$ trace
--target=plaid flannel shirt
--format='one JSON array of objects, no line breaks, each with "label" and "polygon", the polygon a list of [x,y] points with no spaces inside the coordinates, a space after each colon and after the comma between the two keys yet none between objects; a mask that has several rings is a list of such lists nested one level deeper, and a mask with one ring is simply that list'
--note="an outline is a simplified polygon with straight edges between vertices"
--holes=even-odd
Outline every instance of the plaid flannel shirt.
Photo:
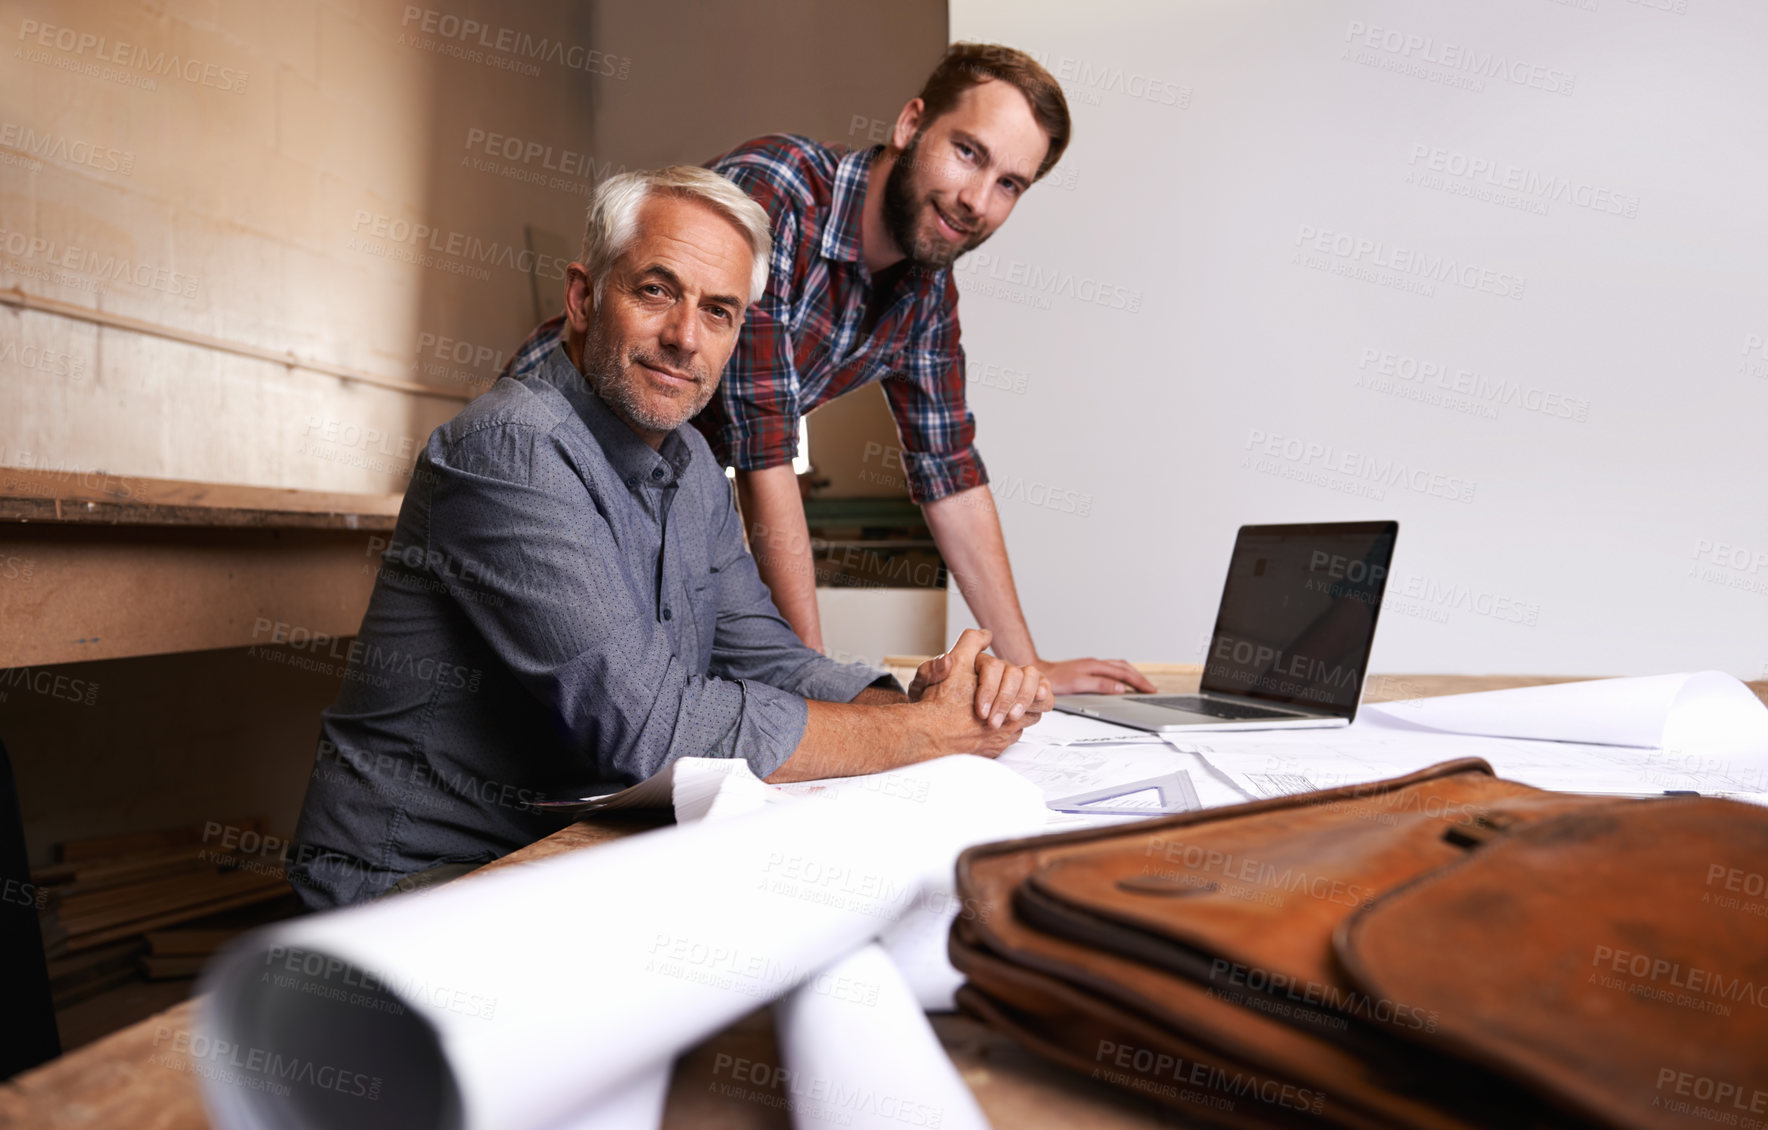
[{"label": "plaid flannel shirt", "polygon": [[[797,455],[799,419],[816,406],[872,382],[882,381],[897,425],[911,497],[922,504],[989,481],[974,444],[974,417],[967,407],[956,287],[949,270],[907,270],[869,337],[861,337],[861,325],[874,284],[861,256],[861,221],[871,163],[879,148],[849,152],[792,135],[770,135],[747,143],[708,164],[746,190],[771,216],[774,242],[768,287],[751,309],[715,397],[695,420],[721,463],[752,471],[788,463]],[[506,366],[504,375],[523,374],[539,366],[563,331],[562,315],[539,325]]]}]

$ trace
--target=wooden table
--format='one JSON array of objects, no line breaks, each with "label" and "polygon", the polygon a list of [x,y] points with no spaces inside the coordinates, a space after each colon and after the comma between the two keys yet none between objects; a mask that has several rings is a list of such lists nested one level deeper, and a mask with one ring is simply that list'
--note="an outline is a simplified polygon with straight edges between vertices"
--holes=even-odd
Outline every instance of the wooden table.
[{"label": "wooden table", "polygon": [[[190,1000],[0,1086],[0,1126],[42,1130],[204,1130],[208,1125],[187,1057],[169,1050],[177,1034],[192,1028],[194,1004]],[[962,1015],[932,1015],[935,1031],[992,1122],[1003,1130],[1038,1130],[1084,1126],[1092,1130],[1139,1130],[1190,1125],[1166,1108],[1054,1066]],[[790,1127],[789,1116],[777,1102],[783,1092],[752,1086],[746,1099],[714,1092],[713,1083],[729,1083],[729,1071],[714,1071],[721,1053],[775,1066],[779,1063],[768,1009],[762,1008],[685,1054],[677,1063],[664,1120],[666,1130],[759,1130]],[[1566,677],[1405,675],[1370,677],[1365,700],[1378,701],[1569,681]],[[517,866],[653,829],[657,824],[625,818],[580,822],[457,881],[468,882],[497,868]],[[1192,665],[1140,664],[1164,694],[1194,690],[1201,671]],[[1768,703],[1768,682],[1750,685]]]}]

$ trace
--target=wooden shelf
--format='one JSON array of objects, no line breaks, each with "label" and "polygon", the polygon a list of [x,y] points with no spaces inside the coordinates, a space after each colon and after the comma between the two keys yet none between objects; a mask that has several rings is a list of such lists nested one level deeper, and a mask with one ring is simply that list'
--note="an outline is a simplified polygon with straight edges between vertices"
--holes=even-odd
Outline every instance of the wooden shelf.
[{"label": "wooden shelf", "polygon": [[402,496],[398,494],[364,494],[314,491],[141,478],[97,472],[50,471],[9,468],[0,471],[0,522],[36,522],[123,526],[169,526],[213,528],[389,530],[394,526]]},{"label": "wooden shelf", "polygon": [[116,475],[12,468],[0,470],[0,619],[0,669],[270,643],[275,634],[266,627],[278,623],[335,638],[353,636],[359,628],[379,564],[375,543],[395,526],[402,495],[307,491],[152,479]]}]

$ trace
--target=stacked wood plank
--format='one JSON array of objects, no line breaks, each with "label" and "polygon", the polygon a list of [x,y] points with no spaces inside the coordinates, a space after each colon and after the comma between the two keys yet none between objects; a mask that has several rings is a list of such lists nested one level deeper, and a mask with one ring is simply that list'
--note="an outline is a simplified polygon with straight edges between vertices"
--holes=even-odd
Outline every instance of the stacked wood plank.
[{"label": "stacked wood plank", "polygon": [[89,998],[113,987],[136,979],[143,946],[139,940],[129,940],[75,954],[49,959],[48,964],[52,997],[55,1007],[59,1009]]},{"label": "stacked wood plank", "polygon": [[246,928],[242,926],[179,929],[148,932],[144,938],[147,952],[139,959],[142,974],[153,980],[195,976],[212,955]]},{"label": "stacked wood plank", "polygon": [[[37,870],[32,878],[47,894],[41,920],[52,986],[59,1007],[143,974],[153,977],[191,976],[217,947],[277,903],[280,914],[290,913],[292,900],[279,856],[232,851],[213,834],[217,827],[227,828],[230,842],[263,842],[256,821],[241,821],[222,826],[196,826],[65,843],[59,847],[58,862]],[[202,930],[173,930],[193,922],[205,926]]]}]

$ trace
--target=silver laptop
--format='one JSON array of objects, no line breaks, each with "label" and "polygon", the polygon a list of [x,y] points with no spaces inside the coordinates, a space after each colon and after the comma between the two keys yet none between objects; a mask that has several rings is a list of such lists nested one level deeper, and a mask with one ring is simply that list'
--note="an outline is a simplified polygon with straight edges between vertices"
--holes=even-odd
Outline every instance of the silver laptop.
[{"label": "silver laptop", "polygon": [[1242,526],[1236,540],[1198,694],[1061,695],[1055,698],[1056,709],[1144,730],[1185,731],[1334,727],[1348,725],[1356,714],[1397,533],[1397,522],[1372,522]]}]

